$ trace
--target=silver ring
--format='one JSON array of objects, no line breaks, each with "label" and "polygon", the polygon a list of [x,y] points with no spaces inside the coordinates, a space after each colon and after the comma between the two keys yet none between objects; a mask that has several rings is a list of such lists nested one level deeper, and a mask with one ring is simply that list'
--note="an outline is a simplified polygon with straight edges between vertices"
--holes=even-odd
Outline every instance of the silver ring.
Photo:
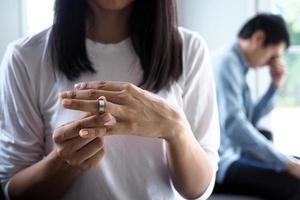
[{"label": "silver ring", "polygon": [[98,98],[98,113],[100,114],[105,113],[105,98],[106,97],[102,96]]}]

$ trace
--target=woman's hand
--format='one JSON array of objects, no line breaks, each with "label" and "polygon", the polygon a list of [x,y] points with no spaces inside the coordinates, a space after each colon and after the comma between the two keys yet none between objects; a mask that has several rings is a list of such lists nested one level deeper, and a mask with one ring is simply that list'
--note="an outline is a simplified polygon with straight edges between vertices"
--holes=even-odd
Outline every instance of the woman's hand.
[{"label": "woman's hand", "polygon": [[81,129],[91,127],[95,127],[100,135],[104,135],[106,131],[105,127],[103,127],[103,124],[108,121],[111,120],[111,116],[107,114],[104,114],[100,116],[89,116],[84,118],[64,125],[58,128],[54,131],[53,138],[56,148],[57,156],[63,160],[64,160],[70,165],[80,170],[84,171],[89,169],[97,165],[103,156],[104,152],[104,148],[102,139],[97,135],[86,134],[83,130],[82,132]]},{"label": "woman's hand", "polygon": [[162,99],[156,95],[141,89],[129,83],[96,81],[92,82],[77,84],[74,91],[66,91],[61,94],[63,104],[65,108],[90,112],[97,116],[98,108],[98,98],[102,96],[106,97],[105,112],[111,114],[115,119],[115,123],[108,122],[104,124],[107,130],[107,133],[99,133],[99,130],[93,127],[81,129],[83,131],[87,131],[89,134],[103,136],[107,134],[128,134],[154,138],[164,138],[167,142],[167,151],[168,165],[175,188],[186,198],[194,198],[200,196],[207,188],[212,178],[213,172],[210,162],[204,150],[203,150],[194,136],[191,128],[186,118],[170,106]]},{"label": "woman's hand", "polygon": [[[170,141],[176,134],[181,132],[188,124],[186,119],[162,99],[155,95],[139,88],[130,83],[106,81],[96,81],[92,82],[76,84],[74,91],[66,91],[61,94],[63,106],[68,109],[79,110],[96,114],[98,111],[98,97],[102,96],[106,97],[106,101],[105,112],[113,115],[117,123],[106,125],[107,130],[106,134],[128,134],[154,138],[163,138]],[[98,131],[93,128],[83,130],[94,134]]]}]

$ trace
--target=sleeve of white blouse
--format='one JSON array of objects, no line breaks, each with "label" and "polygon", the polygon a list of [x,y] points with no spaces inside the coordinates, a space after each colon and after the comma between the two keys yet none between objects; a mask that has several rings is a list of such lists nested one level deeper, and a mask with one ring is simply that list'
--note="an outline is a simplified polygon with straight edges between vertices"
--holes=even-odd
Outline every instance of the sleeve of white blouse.
[{"label": "sleeve of white blouse", "polygon": [[218,150],[220,143],[220,132],[218,116],[214,78],[212,72],[212,67],[208,50],[205,41],[197,34],[195,33],[183,40],[187,43],[183,45],[183,63],[184,67],[185,83],[183,97],[184,111],[194,134],[199,143],[206,153],[213,167],[215,173],[207,190],[199,199],[206,199],[211,195],[215,181],[215,174],[217,170],[219,161]]},{"label": "sleeve of white blouse", "polygon": [[7,190],[9,181],[12,176],[19,171],[41,160],[44,154],[43,145],[44,147],[43,128],[43,122],[39,110],[36,97],[34,95],[34,86],[30,81],[29,75],[30,73],[22,60],[21,54],[18,48],[14,45],[10,45],[0,67],[0,179],[6,198],[9,199]]}]

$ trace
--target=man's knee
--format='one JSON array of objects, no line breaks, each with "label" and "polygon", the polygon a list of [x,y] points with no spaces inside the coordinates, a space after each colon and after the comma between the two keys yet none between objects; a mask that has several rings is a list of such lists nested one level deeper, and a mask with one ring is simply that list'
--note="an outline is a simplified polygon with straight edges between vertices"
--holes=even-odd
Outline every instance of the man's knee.
[{"label": "man's knee", "polygon": [[300,200],[300,179],[292,177],[294,178],[291,179],[293,179],[290,183],[286,184],[286,187],[288,187],[288,199],[295,200]]}]

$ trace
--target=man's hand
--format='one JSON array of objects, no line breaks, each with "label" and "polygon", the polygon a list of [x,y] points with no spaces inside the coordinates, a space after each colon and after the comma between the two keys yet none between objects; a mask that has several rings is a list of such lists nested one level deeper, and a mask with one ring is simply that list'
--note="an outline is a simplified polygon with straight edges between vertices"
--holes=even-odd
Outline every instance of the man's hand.
[{"label": "man's hand", "polygon": [[300,179],[300,161],[296,159],[290,159],[290,161],[288,163],[287,168],[287,172],[293,176],[299,179]]},{"label": "man's hand", "polygon": [[284,82],[285,82],[286,74],[286,66],[284,62],[281,58],[275,58],[274,60],[273,58],[269,64],[270,68],[270,73],[272,80],[273,84],[277,87],[279,88],[279,87],[283,86]]}]

